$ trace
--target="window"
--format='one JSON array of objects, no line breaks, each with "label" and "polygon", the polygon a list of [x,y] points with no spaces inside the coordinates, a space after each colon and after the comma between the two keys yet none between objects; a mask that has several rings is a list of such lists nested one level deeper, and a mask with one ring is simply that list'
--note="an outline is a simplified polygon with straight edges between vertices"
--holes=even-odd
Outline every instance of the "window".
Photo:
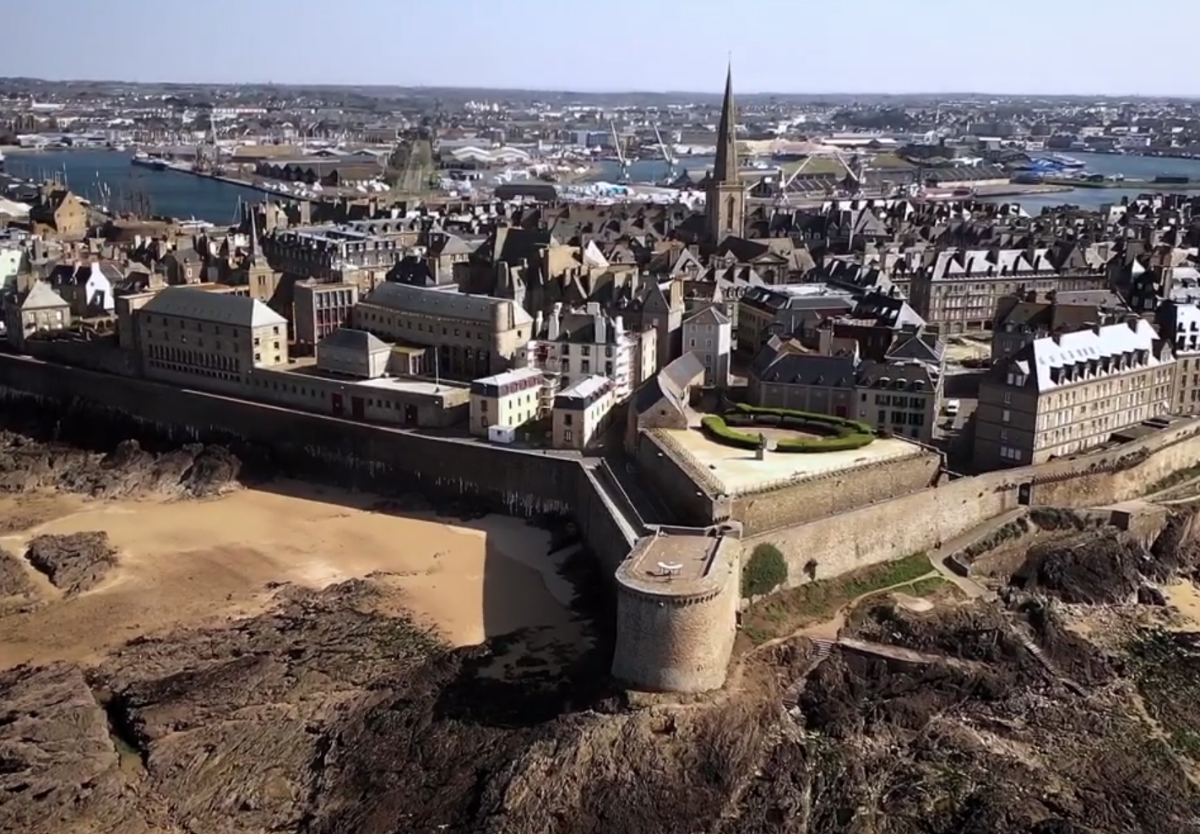
[{"label": "window", "polygon": [[1003,397],[1003,403],[1006,405],[1010,405],[1012,400],[1011,392],[1004,392]]},{"label": "window", "polygon": [[569,426],[573,424],[573,415],[568,413],[564,417],[564,424]]},{"label": "window", "polygon": [[564,442],[571,442],[573,435],[572,430],[568,429],[564,431]]},{"label": "window", "polygon": [[486,412],[488,411],[488,400],[482,400],[480,405],[481,411]]},{"label": "window", "polygon": [[1011,417],[1011,413],[1009,409],[1003,409],[1001,416],[1002,422],[1010,422]]}]

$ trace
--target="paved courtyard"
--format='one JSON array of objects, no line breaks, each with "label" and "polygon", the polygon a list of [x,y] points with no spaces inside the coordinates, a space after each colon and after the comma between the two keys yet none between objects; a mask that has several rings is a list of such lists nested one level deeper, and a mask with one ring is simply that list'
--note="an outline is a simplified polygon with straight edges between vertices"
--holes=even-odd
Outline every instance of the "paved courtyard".
[{"label": "paved courtyard", "polygon": [[922,448],[898,439],[878,439],[861,449],[810,454],[767,451],[764,460],[758,460],[755,452],[722,445],[709,440],[698,427],[685,430],[671,429],[662,432],[688,453],[722,485],[721,491],[730,496],[757,491],[776,483],[846,470],[867,464],[913,456],[927,453]]}]

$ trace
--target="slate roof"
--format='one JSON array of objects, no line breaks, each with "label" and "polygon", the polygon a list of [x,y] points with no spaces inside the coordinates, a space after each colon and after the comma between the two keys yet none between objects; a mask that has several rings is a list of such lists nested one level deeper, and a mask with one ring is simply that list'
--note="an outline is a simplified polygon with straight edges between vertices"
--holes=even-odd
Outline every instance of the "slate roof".
[{"label": "slate roof", "polygon": [[318,353],[323,349],[333,348],[368,353],[390,350],[390,346],[369,332],[350,328],[338,328],[319,342],[317,346]]},{"label": "slate roof", "polygon": [[[433,317],[454,318],[490,323],[492,307],[506,300],[482,295],[467,294],[451,291],[388,282],[378,286],[363,299],[363,303],[375,305],[406,312],[425,314]],[[521,325],[531,323],[532,319],[520,305],[512,304],[514,324]]]},{"label": "slate roof", "polygon": [[235,294],[179,286],[165,288],[159,292],[140,309],[148,314],[157,314],[243,327],[286,326],[286,319],[258,300]]},{"label": "slate roof", "polygon": [[49,285],[41,281],[36,281],[25,294],[19,307],[23,310],[49,309],[69,306],[65,300]]}]

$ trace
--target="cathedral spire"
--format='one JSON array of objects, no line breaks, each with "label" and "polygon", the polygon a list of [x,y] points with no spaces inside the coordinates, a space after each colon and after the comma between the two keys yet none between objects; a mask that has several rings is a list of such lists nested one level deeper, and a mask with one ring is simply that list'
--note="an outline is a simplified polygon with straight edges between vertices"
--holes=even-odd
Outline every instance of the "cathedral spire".
[{"label": "cathedral spire", "polygon": [[736,141],[736,111],[733,96],[731,61],[727,70],[727,76],[722,107],[717,134],[716,154],[713,175],[715,182],[725,184],[739,184],[739,168]]}]

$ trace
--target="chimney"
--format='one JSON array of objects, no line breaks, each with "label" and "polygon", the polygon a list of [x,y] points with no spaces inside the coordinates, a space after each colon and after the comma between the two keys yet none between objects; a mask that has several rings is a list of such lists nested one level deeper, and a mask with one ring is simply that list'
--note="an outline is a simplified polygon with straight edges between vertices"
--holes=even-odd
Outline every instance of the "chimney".
[{"label": "chimney", "polygon": [[562,303],[554,303],[548,318],[547,329],[548,327],[547,338],[550,340],[555,340],[559,338],[561,325]]},{"label": "chimney", "polygon": [[597,312],[592,315],[594,327],[594,338],[596,344],[607,344],[608,340],[608,320],[605,314]]},{"label": "chimney", "polygon": [[1086,322],[1084,327],[1090,328],[1096,336],[1100,335],[1100,327],[1099,323],[1095,322]]},{"label": "chimney", "polygon": [[1128,315],[1126,318],[1126,324],[1129,326],[1130,330],[1136,333],[1138,330],[1140,318],[1135,315]]}]

